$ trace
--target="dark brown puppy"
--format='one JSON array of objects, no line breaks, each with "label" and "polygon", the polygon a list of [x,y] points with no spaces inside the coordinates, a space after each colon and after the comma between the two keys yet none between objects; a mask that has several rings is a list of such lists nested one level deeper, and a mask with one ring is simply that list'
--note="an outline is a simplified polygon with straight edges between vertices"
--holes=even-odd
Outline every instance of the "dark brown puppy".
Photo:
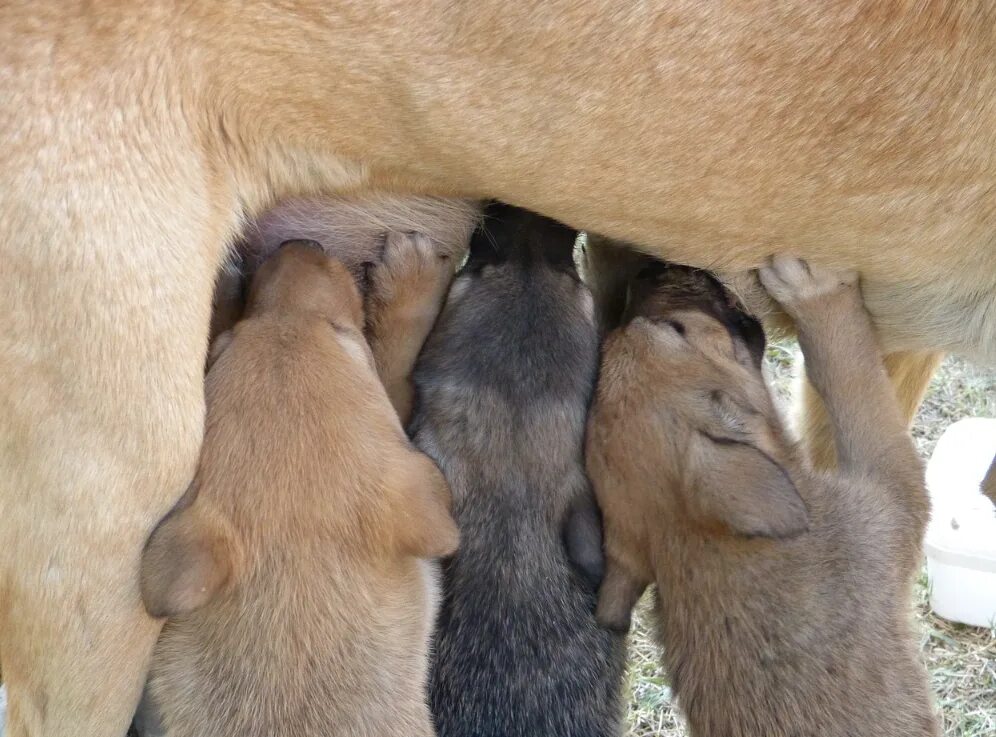
[{"label": "dark brown puppy", "polygon": [[633,605],[648,583],[657,583],[657,611],[665,660],[694,735],[701,737],[828,737],[936,735],[938,730],[910,629],[910,589],[929,509],[920,465],[888,382],[873,331],[853,280],[780,258],[762,275],[769,290],[796,321],[809,374],[824,399],[833,422],[842,473],[831,476],[805,467],[783,433],[759,369],[765,340],[759,325],[706,273],[682,267],[651,267],[633,282],[625,323],[607,339],[587,445],[587,466],[605,517],[606,575],[599,595],[598,619],[604,626],[627,630]]},{"label": "dark brown puppy", "polygon": [[170,617],[155,650],[149,691],[168,735],[256,735],[382,737],[433,735],[425,694],[428,640],[436,606],[435,573],[426,560],[453,552],[458,534],[448,511],[449,489],[435,465],[410,445],[376,373],[364,335],[361,298],[347,269],[316,249],[294,244],[285,247],[255,274],[245,318],[215,343],[206,382],[207,422],[200,465],[188,495],[152,534],[142,559],[142,596],[151,614]]}]

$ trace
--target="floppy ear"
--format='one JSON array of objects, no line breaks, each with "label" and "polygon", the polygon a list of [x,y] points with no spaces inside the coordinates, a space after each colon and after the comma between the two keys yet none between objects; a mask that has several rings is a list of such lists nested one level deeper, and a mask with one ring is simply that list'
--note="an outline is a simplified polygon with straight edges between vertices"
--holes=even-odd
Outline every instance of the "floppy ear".
[{"label": "floppy ear", "polygon": [[610,557],[606,562],[605,575],[599,590],[596,611],[596,621],[603,628],[619,633],[625,633],[629,631],[631,624],[632,611],[648,584],[629,573],[621,564]]},{"label": "floppy ear", "polygon": [[229,329],[217,336],[210,345],[206,362],[205,370],[208,371],[222,354],[229,347],[233,340],[234,335],[232,329]]},{"label": "floppy ear", "polygon": [[193,611],[207,603],[233,574],[233,550],[232,533],[222,521],[209,513],[204,504],[195,500],[187,505],[181,504],[161,521],[149,538],[142,555],[140,575],[141,596],[147,610],[153,617],[172,617]]},{"label": "floppy ear", "polygon": [[564,524],[563,535],[564,543],[568,559],[585,581],[596,591],[599,587],[603,578],[605,565],[603,549],[601,514],[593,497],[589,494],[577,501],[569,511]]},{"label": "floppy ear", "polygon": [[394,481],[399,492],[394,511],[394,522],[396,537],[403,553],[420,558],[431,559],[450,555],[457,549],[459,538],[457,526],[451,515],[451,494],[449,485],[437,466],[426,455],[410,451]]},{"label": "floppy ear", "polygon": [[752,445],[739,441],[715,438],[699,432],[694,434],[689,459],[690,475],[686,482],[688,511],[705,525],[722,525],[734,534],[747,537],[791,538],[808,530],[808,511],[793,482],[784,469],[768,456]]}]

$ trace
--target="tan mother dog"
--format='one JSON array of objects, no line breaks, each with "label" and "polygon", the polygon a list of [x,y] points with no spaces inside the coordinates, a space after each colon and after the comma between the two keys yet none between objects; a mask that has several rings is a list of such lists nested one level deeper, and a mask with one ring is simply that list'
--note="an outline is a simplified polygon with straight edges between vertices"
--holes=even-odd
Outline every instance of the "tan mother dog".
[{"label": "tan mother dog", "polygon": [[840,461],[840,473],[817,472],[801,461],[785,437],[760,371],[765,339],[759,326],[708,273],[683,267],[652,267],[634,282],[626,323],[606,339],[598,389],[588,427],[587,466],[604,517],[606,569],[596,613],[603,626],[626,631],[634,604],[649,582],[657,585],[655,611],[672,684],[695,737],[931,737],[939,732],[927,688],[927,676],[910,629],[912,577],[920,564],[929,505],[921,465],[888,382],[874,334],[853,278],[782,256],[761,273],[766,286],[797,321],[802,348],[815,386],[828,405]]},{"label": "tan mother dog", "polygon": [[[374,358],[364,338],[360,295],[346,267],[315,249],[292,243],[263,265],[254,278],[245,319],[216,341],[206,382],[208,409],[204,448],[193,484],[182,504],[155,529],[143,556],[141,593],[150,612],[170,618],[156,647],[150,679],[150,703],[169,735],[342,735],[351,737],[432,736],[427,699],[428,643],[437,605],[435,572],[419,559],[451,554],[457,545],[457,528],[449,513],[449,489],[439,469],[409,443],[375,371]],[[425,281],[396,260],[399,243],[389,242],[387,258],[370,279],[377,286]]]},{"label": "tan mother dog", "polygon": [[141,548],[156,522],[171,508],[193,477],[203,434],[203,375],[213,280],[227,244],[250,216],[278,198],[299,194],[385,190],[499,198],[680,261],[726,269],[747,269],[788,243],[814,262],[856,268],[863,274],[868,305],[888,351],[954,349],[996,359],[996,8],[987,0],[846,0],[838,3],[674,0],[620,5],[616,0],[444,3],[429,0],[300,0],[277,4],[233,2],[10,0],[0,7],[0,542],[0,656],[10,693],[10,735],[109,735],[126,728],[160,624],[143,613],[136,581]]}]

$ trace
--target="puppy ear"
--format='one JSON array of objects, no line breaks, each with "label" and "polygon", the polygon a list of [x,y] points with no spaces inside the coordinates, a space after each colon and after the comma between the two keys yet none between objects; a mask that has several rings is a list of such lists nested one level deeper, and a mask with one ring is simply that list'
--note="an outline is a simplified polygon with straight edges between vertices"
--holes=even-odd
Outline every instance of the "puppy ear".
[{"label": "puppy ear", "polygon": [[451,504],[451,494],[449,485],[437,466],[426,455],[410,451],[395,482],[399,491],[394,519],[395,531],[402,553],[420,558],[430,559],[448,556],[457,550],[459,539],[457,526],[450,512]]},{"label": "puppy ear", "polygon": [[715,438],[700,432],[694,435],[689,460],[691,475],[686,484],[688,496],[687,501],[689,512],[707,526],[720,525],[739,536],[782,539],[796,536],[808,530],[808,513],[804,502],[786,471],[772,459],[754,446],[740,441]]},{"label": "puppy ear", "polygon": [[233,574],[233,536],[227,525],[206,510],[204,504],[196,501],[182,504],[162,520],[150,536],[142,555],[140,574],[141,595],[147,611],[154,617],[171,617],[191,612],[206,604]]},{"label": "puppy ear", "polygon": [[605,575],[599,590],[596,611],[596,621],[601,627],[617,633],[627,633],[630,628],[633,609],[646,588],[647,583],[630,574],[619,562],[610,557],[606,562]]},{"label": "puppy ear", "polygon": [[577,501],[569,511],[564,525],[563,536],[566,553],[569,561],[593,590],[597,590],[602,582],[605,565],[603,549],[601,514],[593,497],[589,494]]},{"label": "puppy ear", "polygon": [[210,345],[207,357],[205,370],[208,372],[217,360],[231,344],[234,336],[231,328],[217,336]]}]

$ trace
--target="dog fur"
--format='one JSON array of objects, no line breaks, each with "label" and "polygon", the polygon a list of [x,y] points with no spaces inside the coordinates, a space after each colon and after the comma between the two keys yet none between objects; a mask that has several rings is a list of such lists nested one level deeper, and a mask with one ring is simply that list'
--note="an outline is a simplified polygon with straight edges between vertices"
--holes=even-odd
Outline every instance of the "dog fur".
[{"label": "dog fur", "polygon": [[437,461],[450,483],[462,542],[459,552],[444,564],[443,601],[436,633],[430,691],[433,712],[440,737],[539,736],[548,737],[617,736],[621,717],[619,696],[625,656],[623,639],[598,627],[594,618],[595,595],[601,574],[601,529],[582,459],[584,424],[597,370],[598,340],[590,294],[578,277],[573,260],[575,230],[510,206],[496,205],[485,209],[485,225],[472,239],[470,257],[458,277],[415,369],[416,409],[411,429],[416,445]]},{"label": "dog fur", "polygon": [[860,270],[867,304],[886,350],[952,350],[996,360],[996,65],[996,11],[988,0],[747,2],[723,6],[690,0],[620,5],[612,0],[452,4],[374,0],[303,0],[274,4],[11,0],[0,7],[0,141],[0,460],[4,475],[0,500],[0,649],[9,695],[9,735],[102,736],[123,731],[134,708],[160,624],[143,612],[135,573],[143,545],[155,523],[174,506],[195,473],[204,424],[203,374],[215,274],[244,224],[282,198],[386,192],[503,199],[671,259],[726,270],[746,270],[789,245],[814,263]]},{"label": "dog fur", "polygon": [[[425,694],[428,643],[436,606],[435,573],[426,560],[451,553],[458,543],[445,481],[433,463],[410,445],[376,375],[372,355],[364,339],[361,298],[347,269],[318,250],[295,244],[286,246],[254,276],[245,319],[215,343],[206,384],[208,414],[203,454],[190,491],[154,531],[143,555],[141,578],[144,603],[154,616],[170,616],[157,645],[150,677],[150,699],[167,734],[178,737],[200,735],[433,735]],[[373,272],[396,282],[391,250],[417,251],[414,243],[389,243],[385,261]]]},{"label": "dog fur", "polygon": [[587,462],[605,524],[606,574],[599,594],[598,619],[605,627],[628,630],[631,610],[648,583],[656,583],[656,611],[665,664],[694,736],[759,737],[939,734],[921,662],[910,630],[912,585],[929,511],[921,464],[889,388],[876,339],[853,278],[782,257],[763,273],[767,286],[798,323],[800,340],[813,382],[829,408],[842,472],[832,475],[809,468],[786,439],[760,372],[765,337],[759,325],[711,275],[687,268],[652,266],[633,282],[626,321],[605,342],[599,385],[589,423]]}]

